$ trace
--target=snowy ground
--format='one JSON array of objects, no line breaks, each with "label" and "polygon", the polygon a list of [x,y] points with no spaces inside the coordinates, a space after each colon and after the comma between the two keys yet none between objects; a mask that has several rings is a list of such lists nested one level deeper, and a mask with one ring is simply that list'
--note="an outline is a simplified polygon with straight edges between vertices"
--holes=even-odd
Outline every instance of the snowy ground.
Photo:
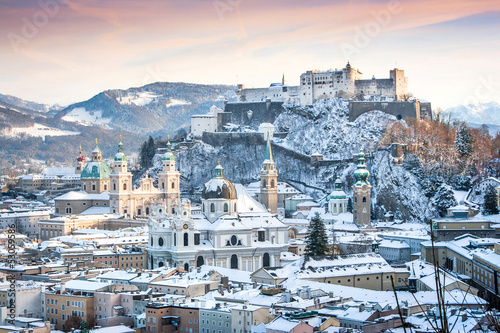
[{"label": "snowy ground", "polygon": [[152,102],[156,98],[160,97],[161,96],[150,92],[141,92],[133,93],[131,92],[124,96],[121,96],[117,98],[118,102],[123,105],[129,105],[134,104],[138,106],[144,106]]},{"label": "snowy ground", "polygon": [[36,123],[31,127],[13,127],[9,134],[11,136],[18,136],[22,134],[25,134],[29,136],[41,137],[45,140],[45,136],[58,136],[75,135],[79,135],[81,132],[68,131],[50,127],[40,124]]},{"label": "snowy ground", "polygon": [[62,120],[66,121],[75,122],[86,125],[92,124],[93,125],[102,125],[110,123],[111,119],[109,118],[103,118],[101,110],[95,110],[87,111],[86,108],[80,107],[82,108],[75,108],[69,112],[69,113],[62,117]]},{"label": "snowy ground", "polygon": [[183,105],[189,105],[192,103],[187,101],[175,99],[169,99],[169,101],[170,102],[166,103],[166,107],[169,107]]}]

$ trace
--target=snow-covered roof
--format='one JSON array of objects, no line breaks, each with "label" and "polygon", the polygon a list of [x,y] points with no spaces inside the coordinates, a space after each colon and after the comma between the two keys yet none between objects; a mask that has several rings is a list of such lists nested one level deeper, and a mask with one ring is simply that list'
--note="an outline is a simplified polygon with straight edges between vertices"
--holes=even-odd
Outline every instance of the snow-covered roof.
[{"label": "snow-covered roof", "polygon": [[286,319],[282,317],[278,317],[268,324],[266,326],[267,329],[282,332],[291,332],[296,326],[300,324],[300,321],[290,320]]},{"label": "snow-covered roof", "polygon": [[403,249],[410,249],[410,247],[407,243],[403,241],[393,240],[383,239],[379,244],[379,248],[383,247],[384,248]]},{"label": "snow-covered roof", "polygon": [[111,283],[99,282],[84,280],[70,280],[65,283],[65,286],[66,290],[80,291],[89,292],[94,292],[100,289],[102,289],[110,285],[111,285]]}]

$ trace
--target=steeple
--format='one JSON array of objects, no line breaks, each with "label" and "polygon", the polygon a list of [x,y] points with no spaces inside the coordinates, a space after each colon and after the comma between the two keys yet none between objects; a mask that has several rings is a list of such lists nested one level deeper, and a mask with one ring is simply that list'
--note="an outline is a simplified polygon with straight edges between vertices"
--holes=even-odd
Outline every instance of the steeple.
[{"label": "steeple", "polygon": [[214,174],[215,178],[224,178],[223,173],[223,168],[220,164],[220,157],[218,160],[218,165],[215,167],[214,172],[215,170]]},{"label": "steeple", "polygon": [[93,151],[92,152],[92,161],[102,162],[103,161],[102,156],[102,154],[98,146],[98,141],[96,137],[95,142],[95,147]]},{"label": "steeple", "polygon": [[167,148],[167,152],[165,153],[163,158],[161,159],[164,161],[168,160],[173,161],[175,161],[175,156],[172,151],[171,148],[171,144],[168,136]]},{"label": "steeple", "polygon": [[272,152],[271,142],[270,139],[270,135],[268,131],[267,142],[265,157],[265,162],[268,161],[272,163],[274,163]]},{"label": "steeple", "polygon": [[277,214],[278,197],[278,193],[277,188],[278,188],[277,179],[278,176],[273,157],[272,153],[272,149],[270,137],[270,133],[268,131],[267,139],[267,143],[266,147],[265,158],[263,162],[261,173],[260,202],[265,205],[268,210],[273,214]]},{"label": "steeple", "polygon": [[282,80],[282,84],[284,87],[285,83],[285,77],[283,72]]},{"label": "steeple", "polygon": [[353,191],[353,222],[358,225],[369,225],[371,222],[371,189],[372,187],[368,180],[370,174],[365,163],[365,154],[361,148],[358,158],[357,168],[354,173],[356,181],[352,187]]},{"label": "steeple", "polygon": [[124,152],[124,149],[122,141],[122,137],[120,134],[120,141],[119,141],[117,154],[115,156],[114,160],[117,161],[127,161],[127,158]]}]

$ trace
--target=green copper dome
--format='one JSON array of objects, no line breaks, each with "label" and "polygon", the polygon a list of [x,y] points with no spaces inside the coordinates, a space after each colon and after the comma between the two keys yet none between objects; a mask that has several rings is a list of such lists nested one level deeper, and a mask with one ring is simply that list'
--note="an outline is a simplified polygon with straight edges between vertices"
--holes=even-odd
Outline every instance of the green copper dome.
[{"label": "green copper dome", "polygon": [[167,151],[164,155],[162,159],[162,160],[166,161],[165,160],[175,161],[175,157],[171,149],[171,145],[170,141],[168,141],[167,146]]},{"label": "green copper dome", "polygon": [[367,169],[365,162],[365,155],[362,149],[361,149],[359,154],[358,155],[358,163],[357,168],[354,173],[354,176],[356,180],[356,185],[359,186],[364,185],[362,184],[370,185],[369,181],[368,180],[370,174],[368,170]]},{"label": "green copper dome", "polygon": [[127,157],[124,152],[123,145],[121,138],[121,135],[120,137],[120,141],[118,145],[118,151],[116,155],[115,156],[114,160],[117,161],[127,161]]},{"label": "green copper dome", "polygon": [[104,162],[100,162],[92,161],[87,164],[82,171],[81,176],[82,179],[108,179],[110,178],[111,170],[109,166],[105,163]]},{"label": "green copper dome", "polygon": [[334,191],[329,195],[328,199],[346,199],[347,197],[345,193],[342,189],[341,187],[342,183],[340,179],[338,178],[337,178],[334,184]]}]

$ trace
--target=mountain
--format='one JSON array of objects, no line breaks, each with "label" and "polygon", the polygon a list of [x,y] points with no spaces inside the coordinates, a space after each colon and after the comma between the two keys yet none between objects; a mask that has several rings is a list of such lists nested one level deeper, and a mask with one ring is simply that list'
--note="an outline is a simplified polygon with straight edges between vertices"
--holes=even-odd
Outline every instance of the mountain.
[{"label": "mountain", "polygon": [[83,102],[72,104],[56,114],[56,118],[68,121],[77,122],[84,125],[92,124],[111,129],[124,130],[156,136],[165,136],[172,133],[180,128],[188,126],[192,114],[206,114],[212,105],[223,106],[224,100],[235,100],[235,87],[226,85],[207,85],[184,83],[158,82],[141,87],[131,88],[124,90],[109,90],[102,92],[88,100]]},{"label": "mountain", "polygon": [[48,161],[59,162],[68,165],[73,165],[81,146],[85,156],[89,156],[95,145],[95,139],[98,138],[100,147],[105,158],[110,158],[115,154],[119,135],[123,135],[123,140],[130,152],[136,152],[146,137],[138,134],[108,129],[97,126],[87,126],[54,118],[52,115],[22,108],[22,111],[5,107],[0,105],[0,153],[0,173],[6,173],[12,170],[20,171],[31,167],[35,164],[44,164]]},{"label": "mountain", "polygon": [[500,104],[493,101],[488,103],[481,103],[465,105],[462,105],[450,108],[447,109],[440,114],[440,117],[448,117],[452,120],[457,120],[472,124],[481,124],[500,125]]},{"label": "mountain", "polygon": [[55,112],[59,111],[63,108],[55,103],[55,105],[43,104],[38,103],[24,100],[14,96],[0,94],[0,105],[9,108],[17,110],[23,112],[31,112],[35,111],[41,113],[51,112]]}]

